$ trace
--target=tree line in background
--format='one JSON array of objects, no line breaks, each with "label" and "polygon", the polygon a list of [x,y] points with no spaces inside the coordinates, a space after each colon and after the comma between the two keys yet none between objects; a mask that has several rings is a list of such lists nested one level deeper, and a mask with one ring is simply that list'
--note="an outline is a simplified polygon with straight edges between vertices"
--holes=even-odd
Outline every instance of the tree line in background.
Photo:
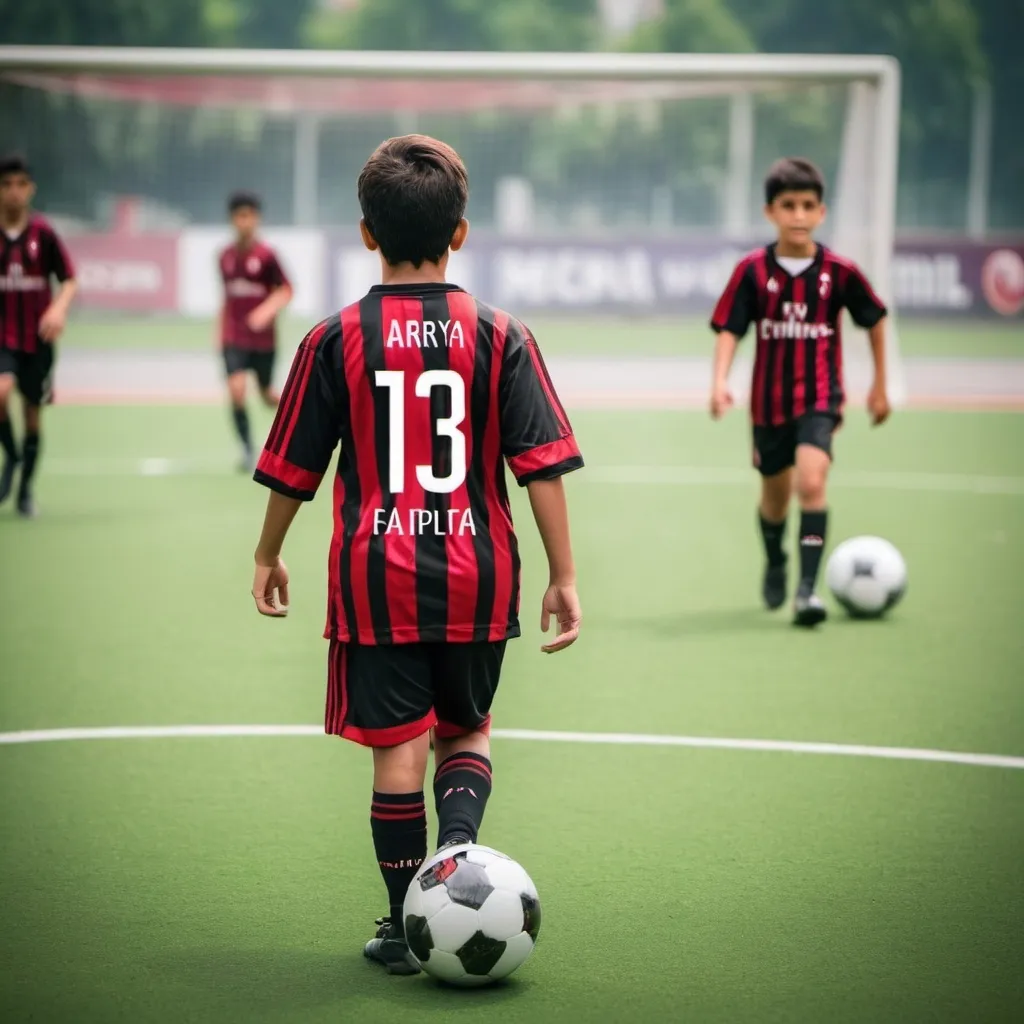
[{"label": "tree line in background", "polygon": [[[311,0],[133,0],[0,0],[0,42],[33,44],[467,50],[583,50],[604,48],[680,52],[890,53],[901,61],[904,79],[901,180],[925,191],[966,181],[973,84],[988,80],[994,93],[991,227],[1024,227],[1024,139],[1017,107],[1024,92],[1024,0],[859,0],[855,3],[823,3],[813,0],[663,0],[663,15],[640,25],[630,36],[612,40],[603,35],[596,0],[364,0],[355,4],[332,4]],[[24,117],[25,109],[3,111],[0,104],[0,139],[10,133],[12,116]],[[903,203],[914,203],[913,193],[904,188]],[[962,209],[953,212],[951,223],[962,223]]]}]

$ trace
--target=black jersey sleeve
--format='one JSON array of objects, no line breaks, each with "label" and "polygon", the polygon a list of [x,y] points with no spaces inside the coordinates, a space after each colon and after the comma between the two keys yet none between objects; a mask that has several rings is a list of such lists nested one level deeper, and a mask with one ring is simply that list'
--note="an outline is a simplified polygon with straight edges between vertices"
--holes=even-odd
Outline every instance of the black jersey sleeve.
[{"label": "black jersey sleeve", "polygon": [[499,381],[499,399],[502,451],[519,485],[524,486],[536,479],[553,479],[583,466],[583,459],[570,423],[558,397],[535,339],[523,325],[510,319],[506,336]]},{"label": "black jersey sleeve", "polygon": [[287,496],[307,501],[314,497],[341,436],[346,409],[342,356],[342,336],[338,316],[317,326],[304,338],[295,355],[266,444],[260,456],[254,476],[256,481]]},{"label": "black jersey sleeve", "polygon": [[858,266],[852,265],[846,277],[843,298],[843,302],[855,323],[865,329],[871,328],[887,315],[887,310],[884,304],[874,291],[866,277]]},{"label": "black jersey sleeve", "polygon": [[716,333],[727,331],[739,338],[744,336],[750,324],[757,316],[757,288],[753,263],[749,259],[745,259],[736,266],[726,287],[716,305],[709,324]]}]

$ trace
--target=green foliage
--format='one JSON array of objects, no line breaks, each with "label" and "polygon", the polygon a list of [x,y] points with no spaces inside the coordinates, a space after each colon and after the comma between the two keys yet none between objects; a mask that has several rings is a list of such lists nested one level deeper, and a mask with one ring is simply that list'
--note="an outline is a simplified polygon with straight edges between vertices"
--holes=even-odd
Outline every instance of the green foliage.
[{"label": "green foliage", "polygon": [[316,46],[338,41],[357,49],[491,51],[506,50],[579,50],[593,46],[598,41],[596,0],[417,0],[416,4],[402,0],[375,0],[371,3],[363,3],[350,14],[317,14],[312,21],[307,39]]}]

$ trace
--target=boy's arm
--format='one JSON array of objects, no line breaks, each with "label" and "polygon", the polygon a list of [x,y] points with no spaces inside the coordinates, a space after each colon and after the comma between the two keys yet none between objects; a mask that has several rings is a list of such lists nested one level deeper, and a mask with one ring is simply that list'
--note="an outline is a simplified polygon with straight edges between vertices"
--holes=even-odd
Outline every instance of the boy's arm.
[{"label": "boy's arm", "polygon": [[874,367],[874,378],[868,397],[868,408],[874,425],[880,425],[886,421],[892,412],[887,393],[886,330],[886,318],[882,318],[868,330],[869,339]]},{"label": "boy's arm", "polygon": [[267,267],[267,282],[271,290],[267,297],[249,315],[249,326],[255,330],[262,330],[269,326],[277,316],[293,299],[293,289],[278,260],[275,255]]},{"label": "boy's arm", "polygon": [[728,379],[740,339],[730,331],[724,330],[718,333],[715,345],[713,361],[713,383],[710,401],[710,413],[715,420],[721,418],[733,404],[733,397],[729,388]]},{"label": "boy's arm", "polygon": [[[261,614],[280,616],[287,612],[289,576],[280,556],[288,531],[301,504],[313,499],[339,439],[344,406],[341,382],[341,331],[335,318],[319,325],[310,332],[298,347],[267,442],[258,461],[253,479],[271,489],[261,534],[254,556],[256,565],[252,593]],[[281,607],[272,599],[275,588],[279,591]]]},{"label": "boy's arm", "polygon": [[273,492],[269,495],[262,532],[255,553],[255,573],[252,592],[258,611],[262,614],[273,617],[282,617],[287,614],[289,599],[287,570],[280,558],[282,547],[290,526],[302,503],[299,498],[292,498],[278,492]]},{"label": "boy's arm", "polygon": [[73,263],[63,244],[57,235],[53,234],[51,240],[51,270],[61,284],[58,292],[40,318],[39,331],[41,337],[51,343],[57,341],[64,330],[70,306],[78,290],[78,284]]},{"label": "boy's arm", "polygon": [[733,397],[728,385],[728,379],[739,342],[756,316],[756,288],[749,260],[743,260],[736,266],[725,289],[712,314],[710,325],[717,336],[713,359],[712,388],[709,404],[711,415],[715,419],[722,417],[733,404]]},{"label": "boy's arm", "polygon": [[552,642],[541,646],[547,654],[566,648],[577,639],[582,616],[576,591],[566,498],[561,476],[583,466],[583,459],[564,410],[554,389],[534,338],[514,320],[507,328],[499,385],[499,394],[502,452],[520,485],[527,487],[532,509],[549,561],[549,584],[542,601],[541,626],[546,633],[553,615],[558,623],[558,634]]},{"label": "boy's arm", "polygon": [[576,586],[575,568],[572,554],[567,504],[562,478],[549,480],[538,479],[527,485],[533,514],[547,555],[549,566],[549,585],[542,601],[541,630],[547,634],[552,615],[557,621],[557,634],[553,642],[541,646],[544,653],[553,653],[569,646],[578,638],[582,617]]},{"label": "boy's arm", "polygon": [[850,270],[845,282],[844,303],[858,326],[867,330],[874,364],[874,379],[868,395],[867,404],[873,425],[880,425],[888,419],[891,409],[887,395],[886,336],[887,309],[872,287],[859,267],[853,266]]}]

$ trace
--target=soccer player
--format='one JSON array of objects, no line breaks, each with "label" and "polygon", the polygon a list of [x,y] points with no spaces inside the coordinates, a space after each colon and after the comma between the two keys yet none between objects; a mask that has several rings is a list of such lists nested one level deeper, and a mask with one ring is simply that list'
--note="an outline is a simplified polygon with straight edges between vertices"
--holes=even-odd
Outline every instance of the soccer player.
[{"label": "soccer player", "polygon": [[550,582],[540,605],[543,631],[554,617],[558,632],[541,650],[559,652],[577,640],[581,619],[562,476],[584,465],[578,446],[531,332],[516,319],[444,281],[450,253],[466,241],[467,173],[456,151],[435,139],[414,135],[387,140],[373,153],[358,178],[362,238],[367,248],[380,253],[382,280],[363,299],[313,328],[299,347],[254,479],[272,489],[257,550],[253,596],[262,615],[286,614],[289,579],[279,553],[300,503],[312,499],[340,440],[334,487],[334,531],[329,553],[326,637],[330,639],[325,730],[371,748],[375,773],[369,824],[391,911],[363,952],[395,974],[417,972],[405,941],[402,913],[405,892],[427,853],[424,783],[431,729],[435,736],[433,796],[438,819],[437,847],[476,841],[493,781],[489,742],[490,711],[508,639],[519,636],[520,562],[506,488],[505,461],[528,495],[548,558]]},{"label": "soccer player", "polygon": [[292,299],[293,290],[274,251],[257,237],[261,216],[260,198],[248,192],[238,192],[229,197],[228,208],[236,239],[219,256],[219,267],[224,289],[224,301],[221,319],[221,341],[234,424],[243,449],[242,471],[251,471],[253,467],[253,450],[246,401],[247,372],[255,373],[262,399],[267,406],[275,408],[279,398],[272,385],[276,342],[276,318]]},{"label": "soccer player", "polygon": [[755,324],[756,344],[751,395],[754,464],[762,479],[759,519],[767,561],[763,579],[763,599],[770,610],[780,607],[787,597],[787,557],[783,547],[790,496],[795,491],[801,511],[799,529],[800,569],[794,604],[794,623],[810,627],[826,619],[826,607],[814,592],[827,529],[826,485],[832,456],[832,438],[842,421],[844,399],[840,316],[845,306],[857,325],[868,330],[875,376],[866,402],[873,424],[882,424],[891,412],[886,390],[885,323],[887,310],[857,266],[814,240],[813,235],[825,216],[823,175],[812,163],[789,157],[773,164],[765,180],[766,216],[778,230],[777,241],[746,256],[736,267],[710,321],[716,335],[710,412],[718,420],[733,404],[727,378],[739,343],[751,324]]},{"label": "soccer player", "polygon": [[[0,503],[6,500],[12,490],[17,467],[21,468],[16,504],[18,513],[27,519],[37,515],[31,488],[41,448],[41,406],[51,398],[51,384],[56,342],[64,331],[68,311],[76,290],[73,265],[58,235],[44,218],[32,212],[31,205],[36,189],[27,161],[16,155],[0,160],[0,445],[4,458],[0,474]],[[9,400],[16,384],[22,396],[25,432],[20,455],[16,444],[9,413]],[[61,285],[57,295],[53,296],[51,281],[55,277]]]}]

